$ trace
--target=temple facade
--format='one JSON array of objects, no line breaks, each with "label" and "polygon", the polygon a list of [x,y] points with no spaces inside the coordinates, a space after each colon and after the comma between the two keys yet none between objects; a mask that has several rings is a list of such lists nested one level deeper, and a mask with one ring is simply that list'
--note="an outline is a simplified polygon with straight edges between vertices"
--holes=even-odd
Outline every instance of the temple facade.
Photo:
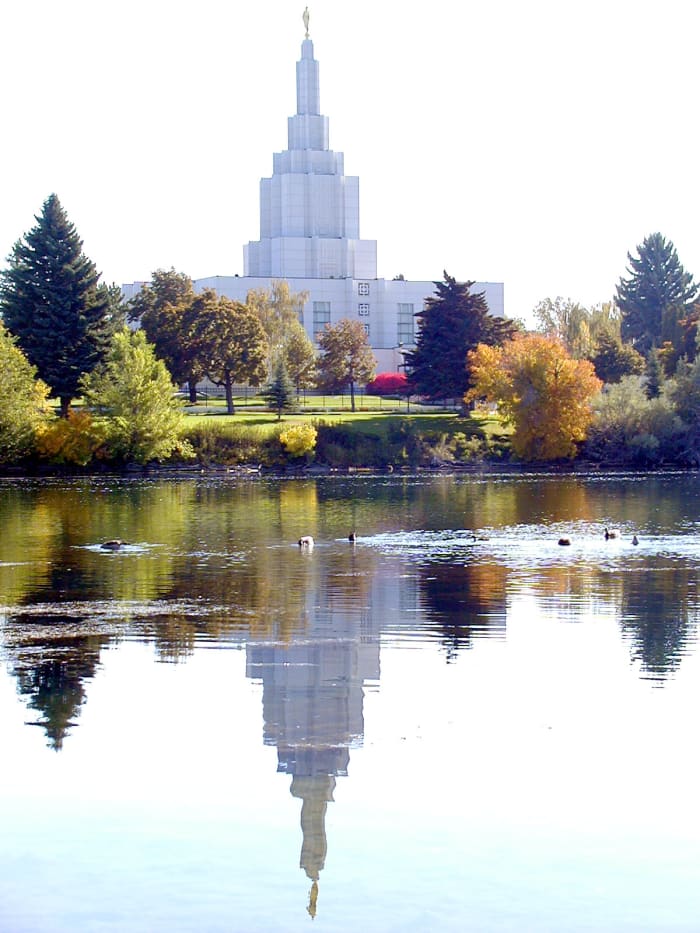
[{"label": "temple facade", "polygon": [[[260,238],[244,246],[244,276],[215,276],[194,280],[197,292],[210,287],[220,294],[244,302],[250,290],[269,289],[273,280],[285,280],[293,293],[308,293],[301,314],[302,325],[313,341],[326,324],[336,324],[341,318],[355,318],[362,323],[378,363],[378,371],[396,371],[402,363],[402,351],[416,345],[416,313],[422,309],[424,300],[435,292],[434,281],[386,280],[377,276],[377,242],[360,238],[359,178],[344,174],[344,155],[329,148],[329,118],[321,114],[319,67],[308,31],[308,13],[304,16],[306,35],[301,45],[301,56],[296,66],[296,114],[288,118],[287,149],[274,154],[272,175],[260,181]],[[492,315],[504,315],[504,284],[478,282],[472,290],[484,293]],[[124,287],[125,298],[131,297],[142,283]]]}]

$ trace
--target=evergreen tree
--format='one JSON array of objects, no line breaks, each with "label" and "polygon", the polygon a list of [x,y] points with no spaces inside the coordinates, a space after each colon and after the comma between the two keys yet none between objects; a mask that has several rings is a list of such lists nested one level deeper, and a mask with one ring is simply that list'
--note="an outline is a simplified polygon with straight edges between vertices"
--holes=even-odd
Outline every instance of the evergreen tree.
[{"label": "evergreen tree", "polygon": [[17,345],[15,340],[0,321],[0,462],[11,462],[22,457],[31,451],[36,431],[43,418],[43,409],[48,390],[44,384],[36,379],[36,368],[32,366]]},{"label": "evergreen tree", "polygon": [[466,363],[467,353],[479,344],[498,345],[513,336],[516,328],[512,322],[490,315],[484,293],[471,293],[472,282],[459,283],[445,272],[443,282],[436,282],[436,295],[428,298],[422,311],[415,314],[420,321],[415,350],[406,352],[405,358],[407,374],[417,393],[435,399],[462,398],[472,385]]},{"label": "evergreen tree", "polygon": [[162,360],[157,359],[153,347],[147,342],[145,333],[141,330],[133,332],[125,329],[113,336],[111,347],[104,362],[82,380],[81,385],[86,403],[94,408],[100,421],[105,425],[106,443],[111,455],[121,460],[142,463],[167,457],[181,445],[180,434],[183,423],[182,405],[176,395],[176,389]]},{"label": "evergreen tree", "polygon": [[618,383],[625,376],[643,373],[644,367],[644,359],[630,344],[623,344],[617,335],[609,331],[602,331],[597,339],[594,352],[591,357],[597,376],[606,384]]},{"label": "evergreen tree", "polygon": [[645,370],[646,380],[646,384],[645,389],[647,398],[652,399],[660,396],[663,382],[663,374],[661,362],[658,350],[654,347],[650,351],[648,356]]},{"label": "evergreen tree", "polygon": [[82,252],[82,242],[56,196],[52,193],[46,201],[34,227],[14,247],[8,259],[9,267],[1,273],[0,306],[6,326],[17,337],[19,344],[43,381],[49,385],[53,396],[60,398],[62,415],[67,415],[71,400],[76,396],[81,375],[92,371],[105,354],[114,331],[113,304],[109,289],[98,285],[99,275],[94,264]]},{"label": "evergreen tree", "polygon": [[637,249],[637,258],[629,254],[628,278],[621,278],[617,288],[617,301],[622,313],[621,338],[631,342],[637,350],[645,355],[653,348],[661,345],[664,335],[664,327],[668,329],[674,320],[686,317],[698,291],[691,274],[686,272],[680,262],[673,243],[667,240],[658,232],[647,237]]},{"label": "evergreen tree", "polygon": [[272,380],[265,390],[264,397],[269,407],[276,411],[278,420],[281,420],[282,412],[291,410],[296,406],[295,391],[294,386],[290,378],[283,360],[279,359],[275,367]]}]

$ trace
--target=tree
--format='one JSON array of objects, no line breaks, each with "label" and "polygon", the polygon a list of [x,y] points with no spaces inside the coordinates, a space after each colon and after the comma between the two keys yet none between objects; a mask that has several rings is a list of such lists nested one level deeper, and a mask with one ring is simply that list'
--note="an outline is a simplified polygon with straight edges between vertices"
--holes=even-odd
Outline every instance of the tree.
[{"label": "tree", "polygon": [[176,395],[176,389],[163,362],[156,357],[154,349],[147,341],[143,330],[132,332],[125,328],[114,336],[106,360],[90,374],[83,377],[81,386],[85,400],[105,427],[106,443],[111,455],[121,460],[145,463],[151,460],[165,458],[181,446],[180,434],[183,422],[182,406]]},{"label": "tree", "polygon": [[350,386],[351,408],[355,412],[355,384],[368,382],[374,375],[376,367],[376,360],[371,350],[365,330],[361,322],[345,318],[334,325],[326,324],[318,339],[321,355],[319,363],[320,382],[328,391],[341,391]]},{"label": "tree", "polygon": [[171,268],[167,270],[159,269],[152,273],[150,284],[143,286],[139,293],[129,302],[128,313],[130,320],[139,322],[158,356],[163,359],[172,377],[178,384],[188,382],[189,400],[193,404],[197,401],[196,386],[203,373],[199,367],[189,330],[191,305],[195,298],[194,286],[190,277]]},{"label": "tree", "polygon": [[657,398],[661,393],[664,380],[660,354],[655,346],[649,352],[647,359],[645,368],[646,382],[645,388],[646,394],[649,399]]},{"label": "tree", "polygon": [[293,322],[290,327],[285,340],[282,354],[287,371],[295,386],[298,397],[301,389],[315,385],[316,375],[317,353],[313,344],[307,335],[302,325],[298,322]]},{"label": "tree", "polygon": [[31,452],[36,432],[44,417],[44,406],[49,391],[47,386],[36,378],[36,367],[31,364],[19,348],[16,341],[0,321],[0,462],[12,462]]},{"label": "tree", "polygon": [[591,348],[590,314],[586,308],[570,299],[565,299],[559,296],[554,299],[545,299],[536,306],[533,313],[538,325],[538,329],[547,336],[560,340],[566,348],[570,355],[576,358],[583,358],[589,355]]},{"label": "tree", "polygon": [[628,278],[621,278],[617,288],[617,301],[622,313],[622,336],[625,341],[630,341],[638,351],[646,355],[653,347],[658,347],[662,344],[664,325],[672,327],[674,319],[686,317],[699,290],[691,274],[686,272],[680,262],[673,243],[667,240],[659,233],[654,233],[644,239],[643,243],[637,247],[638,256],[634,257],[628,253]]},{"label": "tree", "polygon": [[296,405],[295,390],[285,366],[284,362],[281,358],[276,364],[272,379],[265,391],[264,397],[269,407],[276,411],[278,420],[281,420],[282,412],[292,410]]},{"label": "tree", "polygon": [[591,359],[598,377],[605,383],[618,383],[624,376],[638,374],[644,371],[644,359],[631,345],[622,343],[619,337],[607,331],[603,331],[598,337]]},{"label": "tree", "polygon": [[471,293],[472,282],[459,283],[444,271],[444,282],[436,282],[436,296],[427,298],[422,311],[417,312],[420,323],[415,350],[406,352],[405,359],[407,374],[417,393],[435,399],[462,398],[471,385],[469,372],[466,365],[467,353],[481,343],[489,345],[499,344],[513,335],[515,328],[514,323],[490,315],[484,293]]},{"label": "tree", "polygon": [[14,335],[31,363],[36,366],[39,375],[50,387],[52,395],[60,398],[61,414],[66,416],[82,375],[91,372],[106,352],[115,328],[113,300],[109,289],[98,285],[100,276],[94,264],[83,253],[82,242],[54,193],[44,203],[41,214],[36,217],[37,225],[15,244],[8,259],[9,267],[1,273],[0,306],[5,324]]},{"label": "tree", "polygon": [[497,402],[505,421],[513,426],[512,446],[517,455],[526,460],[545,461],[575,456],[578,442],[583,441],[593,418],[591,401],[602,385],[589,361],[572,359],[559,341],[539,335],[519,335],[499,348],[482,344],[469,353],[469,364],[474,384],[466,399],[484,398]]},{"label": "tree", "polygon": [[280,356],[284,355],[286,342],[293,328],[300,323],[303,311],[303,307],[309,296],[308,292],[304,291],[297,293],[291,292],[288,283],[282,280],[273,280],[270,289],[252,290],[248,292],[246,303],[257,314],[266,334],[269,348],[268,373],[272,373]]},{"label": "tree", "polygon": [[266,363],[268,356],[268,345],[266,335],[257,315],[250,307],[216,294],[213,290],[207,289],[194,299],[189,312],[193,351],[195,357],[205,373],[214,383],[225,387],[228,413],[234,414],[233,387],[234,382],[247,383],[254,386],[261,385],[266,375]]}]

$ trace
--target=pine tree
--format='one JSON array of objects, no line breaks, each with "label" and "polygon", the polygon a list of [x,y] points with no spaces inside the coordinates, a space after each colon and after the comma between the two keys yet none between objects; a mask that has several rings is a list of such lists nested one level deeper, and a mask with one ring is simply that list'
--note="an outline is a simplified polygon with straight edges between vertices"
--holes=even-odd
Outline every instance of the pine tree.
[{"label": "pine tree", "polygon": [[276,411],[278,420],[281,420],[282,412],[291,410],[296,406],[295,389],[290,378],[283,360],[279,359],[275,367],[272,380],[265,390],[264,397],[269,407]]},{"label": "pine tree", "polygon": [[658,232],[647,237],[637,249],[638,258],[629,254],[628,278],[621,278],[617,288],[617,301],[622,313],[621,333],[624,340],[631,342],[638,351],[646,355],[653,348],[661,345],[669,316],[685,318],[699,290],[691,274],[686,272],[680,262],[673,243],[667,240]]},{"label": "pine tree", "polygon": [[649,352],[645,369],[646,381],[645,391],[648,399],[657,398],[661,393],[661,389],[663,382],[663,374],[661,362],[658,350],[654,346]]},{"label": "pine tree", "polygon": [[105,354],[114,331],[113,312],[109,289],[98,284],[100,276],[94,264],[82,252],[82,242],[56,196],[52,193],[46,201],[34,227],[16,243],[8,259],[9,267],[1,273],[0,306],[6,326],[17,337],[19,345],[36,368],[41,379],[49,385],[53,396],[60,398],[62,415],[66,415],[72,399],[77,395],[79,380],[83,374],[91,372]]},{"label": "pine tree", "polygon": [[514,334],[515,326],[510,321],[490,315],[484,293],[471,293],[472,281],[459,283],[445,272],[443,282],[436,282],[436,295],[428,298],[422,311],[415,314],[420,321],[415,350],[405,353],[407,374],[417,393],[435,399],[462,398],[471,385],[466,363],[467,353],[481,343],[489,345],[500,344]]}]

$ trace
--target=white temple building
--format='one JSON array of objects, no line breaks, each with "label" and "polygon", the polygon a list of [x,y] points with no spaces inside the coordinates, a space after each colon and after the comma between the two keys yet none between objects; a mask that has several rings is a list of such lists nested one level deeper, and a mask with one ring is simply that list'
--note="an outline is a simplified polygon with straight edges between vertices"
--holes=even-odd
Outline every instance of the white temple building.
[{"label": "white temple building", "polygon": [[[260,238],[244,246],[244,275],[206,277],[193,282],[197,292],[210,287],[220,294],[245,303],[249,290],[269,289],[274,280],[286,280],[292,293],[308,292],[308,298],[303,307],[302,322],[312,341],[327,323],[335,324],[342,318],[358,318],[363,324],[378,363],[378,371],[396,371],[402,363],[402,350],[415,346],[416,322],[414,315],[435,290],[434,281],[386,280],[377,276],[377,241],[360,239],[359,177],[344,175],[344,154],[329,149],[329,120],[320,111],[319,64],[314,57],[313,41],[308,37],[308,13],[303,18],[307,31],[296,67],[297,113],[289,118],[287,150],[273,154],[273,175],[260,181]],[[491,314],[504,315],[504,288],[502,283],[475,283],[473,291],[484,292]],[[123,287],[125,298],[132,297],[143,283]]]}]

